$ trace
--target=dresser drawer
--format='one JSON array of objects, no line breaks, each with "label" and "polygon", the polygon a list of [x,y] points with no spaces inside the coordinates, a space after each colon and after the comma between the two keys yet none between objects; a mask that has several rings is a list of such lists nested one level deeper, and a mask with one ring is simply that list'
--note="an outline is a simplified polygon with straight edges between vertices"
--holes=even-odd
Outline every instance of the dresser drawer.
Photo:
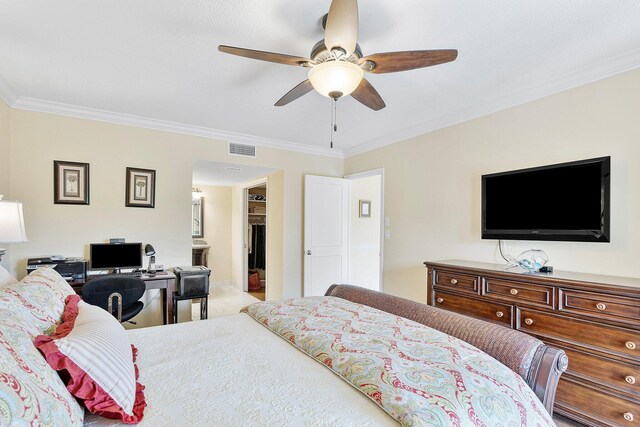
[{"label": "dresser drawer", "polygon": [[599,324],[524,308],[518,308],[518,317],[516,321],[516,329],[535,335],[581,344],[588,348],[602,349],[612,351],[622,355],[630,356],[640,361],[640,331],[633,330]]},{"label": "dresser drawer", "polygon": [[443,271],[434,269],[434,278],[433,285],[436,287],[448,288],[463,292],[475,294],[479,294],[480,286],[480,277],[475,275],[469,275],[455,272]]},{"label": "dresser drawer", "polygon": [[541,285],[536,286],[514,281],[508,281],[491,278],[485,278],[483,293],[490,297],[506,299],[515,303],[527,303],[544,307],[553,308],[554,304],[554,287]]},{"label": "dresser drawer", "polygon": [[491,302],[481,301],[476,298],[465,297],[444,292],[435,291],[435,306],[441,308],[500,324],[505,326],[512,327],[513,310],[513,306],[505,304]]},{"label": "dresser drawer", "polygon": [[[600,390],[593,389],[574,382],[564,377],[560,379],[557,391],[555,403],[555,407],[562,413],[570,412],[580,417],[591,417],[605,426],[619,426],[626,427],[637,426],[640,419],[640,402],[629,400],[604,393]],[[584,408],[588,408],[587,412]]]},{"label": "dresser drawer", "polygon": [[563,346],[562,348],[566,353],[569,359],[568,373],[581,377],[594,382],[603,384],[608,386],[640,397],[640,365],[617,361],[612,359],[603,358],[583,351],[568,348]]},{"label": "dresser drawer", "polygon": [[640,305],[638,299],[614,296],[596,293],[566,289],[560,289],[560,310],[600,319],[606,319],[614,321],[628,323],[636,326],[640,325]]}]

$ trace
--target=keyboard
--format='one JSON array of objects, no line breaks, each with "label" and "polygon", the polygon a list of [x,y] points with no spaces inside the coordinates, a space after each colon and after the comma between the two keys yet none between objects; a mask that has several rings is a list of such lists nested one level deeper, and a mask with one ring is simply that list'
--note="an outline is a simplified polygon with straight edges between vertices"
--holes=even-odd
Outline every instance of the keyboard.
[{"label": "keyboard", "polygon": [[141,272],[123,272],[119,273],[114,273],[117,275],[132,276],[139,277],[140,277],[144,274]]},{"label": "keyboard", "polygon": [[111,276],[127,276],[140,277],[144,274],[141,272],[124,272],[122,273],[109,273],[93,275],[88,275],[85,280],[88,281],[94,278],[100,277]]}]

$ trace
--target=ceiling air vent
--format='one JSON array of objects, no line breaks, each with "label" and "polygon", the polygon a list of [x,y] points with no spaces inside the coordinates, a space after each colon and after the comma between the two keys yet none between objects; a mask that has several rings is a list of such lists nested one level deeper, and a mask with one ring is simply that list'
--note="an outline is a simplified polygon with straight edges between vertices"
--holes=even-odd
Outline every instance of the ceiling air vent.
[{"label": "ceiling air vent", "polygon": [[229,155],[256,157],[256,147],[252,145],[241,144],[235,143],[229,143]]}]

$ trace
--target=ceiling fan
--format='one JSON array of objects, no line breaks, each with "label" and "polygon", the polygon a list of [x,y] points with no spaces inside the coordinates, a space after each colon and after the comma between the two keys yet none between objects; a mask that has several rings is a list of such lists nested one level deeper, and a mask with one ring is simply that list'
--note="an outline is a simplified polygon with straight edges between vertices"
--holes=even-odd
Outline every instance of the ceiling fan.
[{"label": "ceiling fan", "polygon": [[308,58],[222,45],[218,47],[221,52],[264,61],[309,68],[308,79],[297,85],[275,103],[275,106],[283,106],[299,98],[314,89],[321,94],[336,100],[341,97],[350,95],[365,106],[377,111],[385,107],[385,103],[374,87],[364,77],[364,72],[379,74],[404,71],[441,64],[455,60],[458,53],[456,49],[444,50],[430,50],[387,52],[364,56],[357,42],[359,21],[357,0],[332,0],[329,12],[323,19],[323,26],[325,30],[325,38],[315,44]]}]

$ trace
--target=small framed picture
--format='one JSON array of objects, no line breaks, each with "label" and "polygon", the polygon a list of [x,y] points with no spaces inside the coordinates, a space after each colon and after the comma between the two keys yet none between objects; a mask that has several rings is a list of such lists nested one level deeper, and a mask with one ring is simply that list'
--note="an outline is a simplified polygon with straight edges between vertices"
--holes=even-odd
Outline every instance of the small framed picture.
[{"label": "small framed picture", "polygon": [[152,170],[126,167],[126,201],[125,206],[130,207],[136,207],[155,208],[155,179],[156,171]]},{"label": "small framed picture", "polygon": [[361,217],[366,218],[371,217],[371,201],[367,200],[359,200],[359,217]]},{"label": "small framed picture", "polygon": [[76,204],[89,205],[89,164],[75,162],[54,160],[54,204]]}]

